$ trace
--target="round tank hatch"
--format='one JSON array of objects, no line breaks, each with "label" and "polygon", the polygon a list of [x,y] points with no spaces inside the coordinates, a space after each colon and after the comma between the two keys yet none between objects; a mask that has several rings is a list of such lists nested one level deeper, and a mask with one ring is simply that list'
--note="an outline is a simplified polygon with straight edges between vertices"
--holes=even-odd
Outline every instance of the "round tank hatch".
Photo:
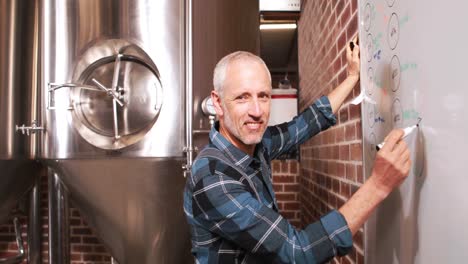
[{"label": "round tank hatch", "polygon": [[147,54],[133,45],[122,48],[114,55],[99,58],[85,68],[79,76],[78,83],[82,85],[75,88],[72,93],[73,111],[73,124],[83,138],[92,145],[103,149],[114,150],[123,148],[136,143],[142,139],[153,126],[157,119],[162,105],[162,87],[158,71]]}]

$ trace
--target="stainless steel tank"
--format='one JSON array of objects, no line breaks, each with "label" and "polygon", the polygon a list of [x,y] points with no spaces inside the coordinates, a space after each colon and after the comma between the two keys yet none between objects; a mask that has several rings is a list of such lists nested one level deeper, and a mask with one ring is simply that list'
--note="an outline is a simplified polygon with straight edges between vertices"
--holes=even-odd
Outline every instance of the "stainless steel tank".
[{"label": "stainless steel tank", "polygon": [[[19,198],[31,188],[39,171],[39,164],[33,160],[35,151],[35,139],[22,134],[20,128],[17,132],[17,127],[23,127],[23,131],[26,133],[25,127],[31,127],[36,115],[36,83],[35,75],[37,63],[37,15],[34,1],[22,0],[0,0],[0,223],[4,222]],[[32,133],[36,130],[28,130],[28,133]]]},{"label": "stainless steel tank", "polygon": [[120,264],[131,263],[191,263],[189,233],[182,207],[182,193],[185,182],[182,166],[186,161],[184,150],[186,145],[185,90],[186,84],[185,3],[181,0],[45,0],[40,2],[40,51],[41,125],[47,129],[41,135],[40,157],[57,173],[70,193],[72,199],[114,257]]}]

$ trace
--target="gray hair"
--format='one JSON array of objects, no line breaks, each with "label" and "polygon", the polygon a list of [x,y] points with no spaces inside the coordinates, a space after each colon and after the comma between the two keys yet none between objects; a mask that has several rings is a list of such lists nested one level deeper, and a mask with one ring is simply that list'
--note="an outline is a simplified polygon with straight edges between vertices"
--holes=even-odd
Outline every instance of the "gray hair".
[{"label": "gray hair", "polygon": [[249,60],[257,62],[265,67],[265,69],[269,76],[271,83],[271,75],[264,61],[259,57],[249,52],[243,51],[238,51],[227,55],[220,60],[217,64],[214,70],[213,78],[213,82],[214,90],[218,93],[221,98],[222,96],[224,83],[226,78],[227,67],[228,67],[230,63],[240,60]]}]

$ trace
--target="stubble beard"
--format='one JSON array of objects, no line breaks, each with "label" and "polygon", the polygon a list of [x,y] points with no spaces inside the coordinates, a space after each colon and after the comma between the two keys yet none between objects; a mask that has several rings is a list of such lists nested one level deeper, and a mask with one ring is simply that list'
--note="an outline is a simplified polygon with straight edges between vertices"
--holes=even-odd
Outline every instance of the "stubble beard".
[{"label": "stubble beard", "polygon": [[226,113],[224,117],[224,125],[226,129],[227,130],[245,145],[255,145],[261,142],[263,135],[263,133],[260,135],[254,138],[248,138],[241,135],[240,131],[237,130],[235,125],[230,116],[229,112],[225,110],[224,112]]}]

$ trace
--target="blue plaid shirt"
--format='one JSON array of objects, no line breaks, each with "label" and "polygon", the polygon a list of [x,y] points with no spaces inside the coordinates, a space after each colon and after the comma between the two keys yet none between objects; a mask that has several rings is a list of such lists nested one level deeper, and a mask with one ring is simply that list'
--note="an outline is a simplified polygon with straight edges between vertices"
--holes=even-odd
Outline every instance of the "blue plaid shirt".
[{"label": "blue plaid shirt", "polygon": [[[184,196],[184,210],[191,228],[192,242],[192,251],[197,263],[223,263],[323,263],[337,255],[343,255],[349,252],[352,246],[352,235],[343,216],[335,210],[324,216],[318,221],[309,225],[303,230],[297,230],[279,214],[271,179],[271,160],[299,145],[314,135],[334,124],[336,120],[327,97],[322,97],[290,122],[267,128],[261,143],[257,144],[253,157],[239,150],[218,132],[217,125],[210,131],[210,141],[207,147],[219,149],[237,169],[218,159],[206,157],[194,159],[191,176],[187,180]],[[238,169],[242,170],[244,174],[239,173]]]}]

